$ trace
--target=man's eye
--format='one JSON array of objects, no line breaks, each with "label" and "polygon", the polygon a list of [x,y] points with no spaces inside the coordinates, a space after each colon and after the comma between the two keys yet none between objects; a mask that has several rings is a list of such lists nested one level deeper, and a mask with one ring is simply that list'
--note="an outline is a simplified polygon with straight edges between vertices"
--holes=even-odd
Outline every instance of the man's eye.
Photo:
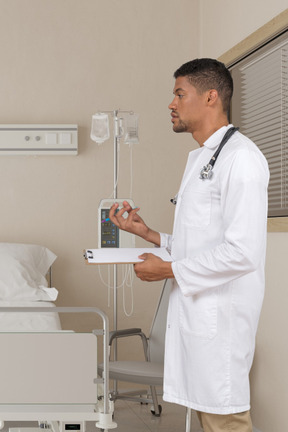
[{"label": "man's eye", "polygon": [[185,96],[183,94],[178,94],[179,99],[181,99]]}]

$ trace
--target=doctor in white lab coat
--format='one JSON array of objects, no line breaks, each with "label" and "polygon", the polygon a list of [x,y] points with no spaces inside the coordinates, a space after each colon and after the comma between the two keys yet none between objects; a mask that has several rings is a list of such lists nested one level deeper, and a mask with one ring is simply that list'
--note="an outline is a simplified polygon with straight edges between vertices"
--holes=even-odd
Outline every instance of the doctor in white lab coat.
[{"label": "doctor in white lab coat", "polygon": [[[229,124],[227,114],[233,90],[233,82],[230,74],[223,64],[211,59],[196,59],[181,66],[175,73],[174,98],[170,106],[174,132],[190,132],[199,144],[199,149],[192,151],[189,156],[179,192],[175,198],[176,202],[173,235],[158,233],[147,226],[138,214],[139,209],[132,209],[126,201],[116,215],[117,204],[111,207],[109,218],[120,228],[136,234],[158,246],[168,247],[173,259],[172,263],[165,262],[151,253],[143,255],[143,262],[135,265],[135,273],[143,280],[150,281],[174,278],[170,299],[167,322],[164,385],[164,400],[186,406],[196,410],[205,432],[235,431],[242,432],[251,432],[249,375],[254,353],[255,336],[264,294],[264,273],[266,242],[267,192],[269,172],[266,160],[255,144],[237,130],[223,147],[214,165],[211,178],[200,178],[200,171],[211,159],[225,134],[233,125]],[[128,218],[123,217],[124,212],[128,212]]]}]

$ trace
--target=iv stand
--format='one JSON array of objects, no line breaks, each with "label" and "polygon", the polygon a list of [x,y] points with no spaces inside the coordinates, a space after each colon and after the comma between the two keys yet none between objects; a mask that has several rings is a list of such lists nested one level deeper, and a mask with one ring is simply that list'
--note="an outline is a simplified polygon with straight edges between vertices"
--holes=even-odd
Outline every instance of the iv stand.
[{"label": "iv stand", "polygon": [[[133,111],[124,111],[119,109],[111,111],[100,111],[107,114],[111,114],[113,118],[113,126],[114,128],[113,133],[114,155],[113,180],[113,198],[115,201],[118,197],[118,152],[119,142],[122,136],[122,129],[121,118],[117,116],[122,113],[126,113],[133,114]],[[117,296],[117,265],[113,263],[113,330],[117,330],[118,325],[117,306],[118,301]],[[114,344],[113,357],[114,361],[117,360],[117,340]]]},{"label": "iv stand", "polygon": [[[114,160],[113,179],[114,183],[113,192],[113,199],[118,199],[118,151],[119,141],[122,135],[121,132],[121,126],[119,120],[118,113],[132,113],[132,111],[113,110],[113,112],[109,111],[104,113],[109,113],[113,115],[114,125]],[[118,321],[117,306],[118,302],[117,293],[117,265],[113,263],[113,330],[117,330],[118,326]],[[117,338],[114,342],[113,356],[113,360],[116,361],[117,359]],[[117,394],[117,382],[115,379],[114,384],[114,393]]]},{"label": "iv stand", "polygon": [[[120,136],[116,133],[118,129],[117,125],[118,119],[118,110],[113,111],[114,125],[114,171],[113,179],[114,183],[113,192],[113,199],[118,199],[118,181],[117,183],[118,175],[118,145]],[[113,263],[113,326],[114,330],[117,330],[118,324],[117,303],[118,305],[117,286],[117,265]],[[115,340],[116,344],[114,344],[113,358],[115,362],[117,359],[117,340]],[[117,381],[114,381],[114,391],[117,391]]]}]

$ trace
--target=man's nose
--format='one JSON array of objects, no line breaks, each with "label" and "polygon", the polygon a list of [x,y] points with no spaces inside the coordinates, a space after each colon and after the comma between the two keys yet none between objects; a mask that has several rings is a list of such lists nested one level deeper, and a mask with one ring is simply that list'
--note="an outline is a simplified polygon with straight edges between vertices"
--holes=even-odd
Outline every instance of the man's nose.
[{"label": "man's nose", "polygon": [[175,109],[176,107],[176,97],[174,97],[174,98],[170,104],[169,104],[168,108],[171,110]]}]

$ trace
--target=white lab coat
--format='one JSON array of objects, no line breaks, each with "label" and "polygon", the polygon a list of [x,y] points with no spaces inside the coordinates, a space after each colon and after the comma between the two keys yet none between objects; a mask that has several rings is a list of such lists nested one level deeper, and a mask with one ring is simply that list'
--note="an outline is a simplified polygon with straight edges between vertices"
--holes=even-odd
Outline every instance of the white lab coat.
[{"label": "white lab coat", "polygon": [[239,132],[235,133],[223,148],[215,165],[212,179],[201,180],[199,176],[201,168],[208,163],[229,126],[218,130],[198,149],[190,153],[177,199],[173,235],[161,234],[161,245],[171,250],[173,260],[172,267],[175,277],[169,304],[167,322],[164,385],[164,400],[186,406],[199,411],[220,414],[243,412],[250,408],[249,373],[253,358],[256,331],[264,293],[264,270],[266,245],[267,191],[269,172],[266,160],[255,144]]}]

